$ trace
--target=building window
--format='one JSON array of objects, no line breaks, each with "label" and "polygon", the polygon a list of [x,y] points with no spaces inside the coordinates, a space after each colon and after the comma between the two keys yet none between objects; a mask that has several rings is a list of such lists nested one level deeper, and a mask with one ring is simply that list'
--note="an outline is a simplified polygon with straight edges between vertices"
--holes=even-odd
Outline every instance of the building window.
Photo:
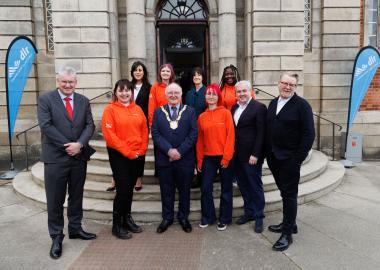
[{"label": "building window", "polygon": [[377,40],[378,30],[377,26],[378,16],[378,0],[367,0],[366,3],[366,9],[365,19],[366,17],[365,24],[365,38],[366,36],[365,44],[377,47]]},{"label": "building window", "polygon": [[53,30],[53,26],[52,19],[53,21],[52,6],[52,0],[44,0],[44,8],[45,14],[44,12],[45,20],[45,29],[47,44],[47,51],[50,52],[54,52],[54,41]]},{"label": "building window", "polygon": [[166,0],[161,2],[160,7],[159,5],[158,19],[169,20],[177,19],[182,20],[190,19],[203,20],[207,19],[207,7],[203,1],[199,0]]},{"label": "building window", "polygon": [[312,46],[312,18],[311,14],[312,10],[311,9],[311,4],[312,6],[311,0],[305,0],[304,3],[304,46],[305,50],[311,50]]}]

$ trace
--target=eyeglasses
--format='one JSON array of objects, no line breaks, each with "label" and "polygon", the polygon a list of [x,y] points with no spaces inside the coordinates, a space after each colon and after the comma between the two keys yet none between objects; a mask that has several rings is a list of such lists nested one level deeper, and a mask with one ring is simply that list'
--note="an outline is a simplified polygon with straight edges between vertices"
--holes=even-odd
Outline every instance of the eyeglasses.
[{"label": "eyeglasses", "polygon": [[280,83],[288,87],[289,87],[293,88],[297,86],[297,84],[293,84],[286,82],[280,81]]}]

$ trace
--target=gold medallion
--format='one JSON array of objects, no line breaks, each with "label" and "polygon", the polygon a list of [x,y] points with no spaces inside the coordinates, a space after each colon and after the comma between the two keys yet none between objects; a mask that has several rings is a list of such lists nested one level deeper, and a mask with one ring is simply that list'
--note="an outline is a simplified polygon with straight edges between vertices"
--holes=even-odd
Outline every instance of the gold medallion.
[{"label": "gold medallion", "polygon": [[170,128],[173,129],[173,130],[178,128],[178,122],[176,121],[170,121]]}]

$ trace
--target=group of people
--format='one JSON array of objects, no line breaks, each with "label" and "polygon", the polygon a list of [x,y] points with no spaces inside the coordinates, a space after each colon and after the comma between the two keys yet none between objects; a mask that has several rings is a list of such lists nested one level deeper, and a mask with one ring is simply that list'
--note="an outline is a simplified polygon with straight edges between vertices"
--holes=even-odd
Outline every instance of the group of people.
[{"label": "group of people", "polygon": [[[159,179],[162,207],[162,221],[157,228],[157,233],[163,233],[173,224],[175,195],[178,189],[178,209],[176,218],[184,231],[190,233],[193,227],[189,221],[190,207],[190,192],[196,169],[196,176],[201,192],[201,219],[198,227],[205,228],[215,223],[218,231],[224,231],[232,221],[233,201],[233,179],[236,179],[244,202],[244,214],[236,220],[236,224],[241,225],[255,220],[254,231],[260,234],[264,229],[264,210],[265,202],[262,178],[262,167],[265,157],[280,192],[283,202],[283,219],[280,224],[268,226],[269,231],[282,234],[272,249],[279,251],[287,249],[292,242],[292,235],[298,231],[296,223],[298,186],[300,177],[300,167],[312,146],[315,134],[312,110],[308,102],[295,93],[298,82],[298,75],[290,72],[281,73],[278,84],[279,96],[271,101],[268,107],[256,100],[249,81],[240,79],[237,68],[231,64],[224,69],[220,84],[204,85],[204,71],[198,67],[193,70],[193,87],[182,102],[182,87],[174,82],[175,74],[171,64],[164,64],[159,68],[158,80],[153,86],[149,83],[147,69],[142,62],[134,62],[131,69],[131,81],[123,79],[115,83],[112,101],[105,108],[102,119],[102,132],[106,143],[116,191],[113,206],[112,234],[121,239],[130,239],[133,233],[139,233],[144,230],[134,222],[131,213],[134,189],[141,190],[149,131],[154,142],[155,170]],[[95,129],[88,98],[74,92],[76,84],[76,70],[64,66],[57,75],[57,89],[40,96],[38,104],[38,119],[42,134],[42,160],[45,165],[45,183],[48,211],[48,227],[52,242],[50,256],[55,259],[61,257],[63,237],[63,204],[68,186],[68,203],[69,237],[87,240],[95,239],[97,235],[83,231],[81,226],[83,193],[87,162],[94,151],[88,143]],[[215,209],[213,191],[214,183],[219,174],[220,202],[218,216]]]}]

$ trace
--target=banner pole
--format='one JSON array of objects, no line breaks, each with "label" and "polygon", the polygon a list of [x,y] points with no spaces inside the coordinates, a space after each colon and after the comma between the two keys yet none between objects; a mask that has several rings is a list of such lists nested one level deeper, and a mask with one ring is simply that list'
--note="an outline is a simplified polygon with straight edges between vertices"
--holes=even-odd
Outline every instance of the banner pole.
[{"label": "banner pole", "polygon": [[12,144],[11,131],[10,114],[9,103],[10,105],[9,96],[8,75],[8,61],[9,49],[15,41],[12,41],[8,48],[6,56],[5,71],[6,92],[7,107],[8,137],[9,141],[10,159],[10,170],[6,172],[0,176],[0,180],[11,180],[16,176],[18,172],[15,170],[13,157]]}]

